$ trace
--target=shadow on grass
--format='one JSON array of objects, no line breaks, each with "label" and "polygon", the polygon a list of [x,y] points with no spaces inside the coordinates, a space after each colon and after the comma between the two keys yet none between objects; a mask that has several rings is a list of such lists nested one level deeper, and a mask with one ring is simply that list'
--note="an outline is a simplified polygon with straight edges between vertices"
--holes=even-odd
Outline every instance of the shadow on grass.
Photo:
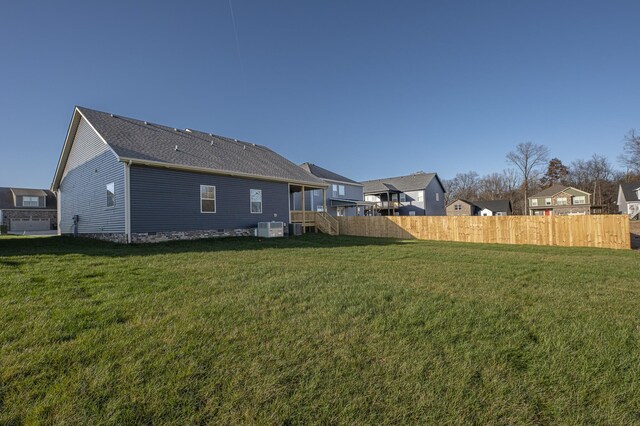
[{"label": "shadow on grass", "polygon": [[356,246],[380,246],[404,244],[401,240],[385,238],[375,238],[340,236],[336,237],[319,234],[309,234],[302,236],[271,239],[248,237],[235,237],[204,239],[188,241],[172,241],[160,243],[126,245],[84,238],[76,238],[63,236],[47,237],[8,237],[0,238],[0,263],[10,266],[11,260],[6,259],[7,256],[42,255],[63,255],[76,254],[92,256],[110,256],[114,257],[145,256],[164,254],[198,252],[244,251],[272,249],[313,248],[336,248]]}]

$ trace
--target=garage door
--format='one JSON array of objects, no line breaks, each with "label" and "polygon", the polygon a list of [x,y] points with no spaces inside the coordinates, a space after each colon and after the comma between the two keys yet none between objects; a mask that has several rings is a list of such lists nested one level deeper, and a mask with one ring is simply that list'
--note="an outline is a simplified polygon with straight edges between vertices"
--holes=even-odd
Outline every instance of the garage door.
[{"label": "garage door", "polygon": [[27,231],[37,231],[50,230],[50,219],[11,219],[10,227],[10,231],[14,232]]}]

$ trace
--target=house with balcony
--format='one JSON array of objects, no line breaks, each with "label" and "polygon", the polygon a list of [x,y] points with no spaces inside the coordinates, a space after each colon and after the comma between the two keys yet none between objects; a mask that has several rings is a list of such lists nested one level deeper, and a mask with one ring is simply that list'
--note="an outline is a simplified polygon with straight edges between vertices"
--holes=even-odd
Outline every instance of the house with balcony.
[{"label": "house with balcony", "polygon": [[543,190],[535,194],[528,198],[529,210],[529,215],[586,215],[594,213],[599,208],[592,205],[592,197],[590,193],[568,186],[555,184],[550,187]]},{"label": "house with balcony", "polygon": [[[363,186],[361,183],[312,163],[306,162],[299,166],[313,176],[326,182],[328,186],[326,191],[318,189],[305,191],[305,207],[307,211],[314,212],[326,212],[331,216],[364,216],[366,206],[369,207],[374,203],[364,201]],[[292,194],[291,206],[294,211],[301,210],[302,204],[302,193],[299,192]]]},{"label": "house with balcony", "polygon": [[372,205],[365,207],[365,214],[375,216],[379,215],[388,216],[442,216],[446,215],[444,198],[445,190],[443,185],[436,173],[429,173],[419,172],[410,175],[372,180],[362,182],[364,189],[364,199]]}]

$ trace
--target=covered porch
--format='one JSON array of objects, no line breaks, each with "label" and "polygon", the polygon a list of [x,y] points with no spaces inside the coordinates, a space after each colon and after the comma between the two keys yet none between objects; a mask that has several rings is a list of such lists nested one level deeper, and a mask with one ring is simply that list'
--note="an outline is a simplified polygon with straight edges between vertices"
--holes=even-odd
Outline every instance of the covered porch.
[{"label": "covered porch", "polygon": [[393,189],[389,189],[388,191],[364,194],[367,196],[377,197],[378,201],[370,202],[371,206],[367,206],[365,210],[367,215],[376,216],[383,215],[393,216],[398,210],[401,207],[400,198],[401,191]]},{"label": "covered porch", "polygon": [[[336,219],[327,214],[326,192],[328,186],[321,186],[299,185],[289,184],[290,210],[289,224],[301,224],[302,233],[305,233],[312,229],[316,232],[319,231],[332,235],[339,234],[338,223]],[[319,203],[318,197],[323,203],[314,210],[313,206]]]}]

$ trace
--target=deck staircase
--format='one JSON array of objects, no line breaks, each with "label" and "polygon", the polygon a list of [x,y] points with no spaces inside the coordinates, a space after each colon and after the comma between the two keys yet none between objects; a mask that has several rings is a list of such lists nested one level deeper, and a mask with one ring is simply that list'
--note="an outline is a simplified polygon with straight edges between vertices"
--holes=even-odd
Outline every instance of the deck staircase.
[{"label": "deck staircase", "polygon": [[339,235],[339,223],[337,219],[331,216],[325,212],[315,212],[315,223],[317,230],[323,233],[330,235]]}]

